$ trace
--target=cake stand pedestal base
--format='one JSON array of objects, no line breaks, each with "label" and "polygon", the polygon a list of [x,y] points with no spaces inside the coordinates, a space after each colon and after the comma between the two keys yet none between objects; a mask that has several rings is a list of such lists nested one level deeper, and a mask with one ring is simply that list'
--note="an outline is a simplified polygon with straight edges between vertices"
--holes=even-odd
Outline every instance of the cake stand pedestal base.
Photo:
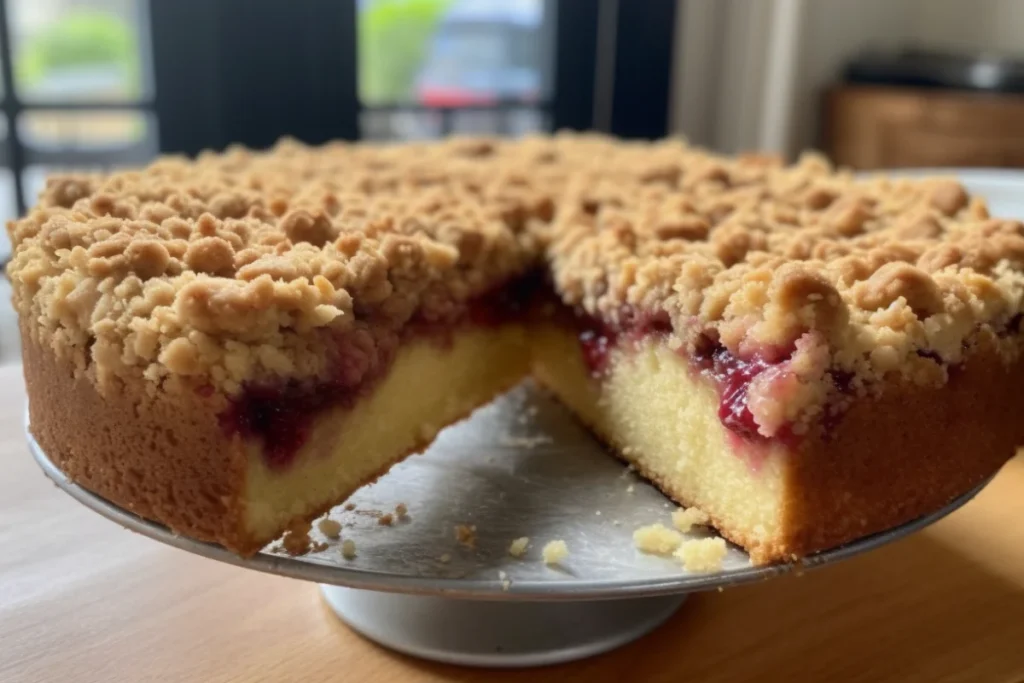
[{"label": "cake stand pedestal base", "polygon": [[442,597],[398,594],[321,585],[323,596],[335,613],[354,630],[378,644],[404,654],[439,662],[468,666],[512,668],[548,665],[581,659],[609,651],[649,633],[668,619],[685,600],[686,595],[575,602],[525,602],[470,600]]}]

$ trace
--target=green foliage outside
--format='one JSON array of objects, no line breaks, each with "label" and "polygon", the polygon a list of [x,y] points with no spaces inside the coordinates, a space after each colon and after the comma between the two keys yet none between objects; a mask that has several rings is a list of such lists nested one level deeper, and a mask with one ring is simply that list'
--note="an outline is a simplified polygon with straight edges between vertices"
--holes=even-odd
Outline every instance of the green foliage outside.
[{"label": "green foliage outside", "polygon": [[366,5],[359,13],[358,40],[359,88],[361,100],[368,105],[412,100],[416,76],[427,54],[431,38],[438,23],[453,0],[377,0]]},{"label": "green foliage outside", "polygon": [[127,87],[126,95],[136,95],[141,87],[139,52],[135,33],[124,19],[108,13],[92,11],[77,11],[67,13],[22,43],[19,49],[15,75],[21,85],[29,89],[43,81],[47,74],[56,70],[103,66],[115,67],[122,72],[121,80]]}]

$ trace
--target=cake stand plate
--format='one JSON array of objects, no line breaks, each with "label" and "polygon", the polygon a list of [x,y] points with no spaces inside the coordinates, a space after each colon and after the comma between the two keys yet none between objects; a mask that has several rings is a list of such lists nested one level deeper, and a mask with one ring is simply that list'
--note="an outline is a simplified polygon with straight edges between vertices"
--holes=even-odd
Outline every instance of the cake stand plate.
[{"label": "cake stand plate", "polygon": [[[26,429],[31,452],[48,477],[79,502],[125,527],[182,550],[241,567],[319,583],[327,603],[353,630],[396,651],[443,662],[484,666],[527,666],[564,662],[610,650],[651,631],[671,615],[689,592],[715,589],[833,563],[906,536],[953,512],[977,493],[980,486],[935,513],[896,528],[811,557],[797,565],[753,566],[743,549],[730,545],[720,572],[688,573],[675,560],[642,554],[633,547],[632,534],[637,527],[659,522],[669,525],[674,504],[610,455],[562,407],[527,382],[474,414],[471,418],[444,431],[426,453],[406,459],[374,484],[363,488],[330,513],[342,526],[341,538],[355,542],[355,557],[345,558],[341,541],[322,537],[314,526],[313,537],[323,548],[295,558],[269,547],[252,558],[241,558],[221,547],[187,538],[119,507],[70,481],[50,460]],[[542,547],[551,540],[564,540],[570,555],[558,566],[546,566],[541,559]],[[519,559],[508,554],[511,541],[528,536],[527,552]],[[403,517],[394,512],[400,503],[409,513]]]}]

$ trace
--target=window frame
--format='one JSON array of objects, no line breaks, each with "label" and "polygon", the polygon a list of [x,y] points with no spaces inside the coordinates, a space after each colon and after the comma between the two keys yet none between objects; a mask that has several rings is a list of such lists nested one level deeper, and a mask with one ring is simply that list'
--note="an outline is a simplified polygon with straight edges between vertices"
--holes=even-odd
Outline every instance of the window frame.
[{"label": "window frame", "polygon": [[[15,78],[13,41],[8,0],[0,0],[0,77],[3,83],[3,95],[0,99],[0,109],[7,125],[6,139],[0,147],[0,166],[11,170],[17,215],[25,215],[29,203],[25,195],[25,171],[32,166],[99,167],[127,166],[147,163],[158,151],[158,136],[149,133],[159,124],[153,94],[152,59],[150,40],[149,1],[138,0],[137,34],[145,89],[145,95],[134,99],[103,101],[76,100],[72,101],[26,99],[18,92]],[[146,119],[146,135],[139,141],[129,145],[108,148],[88,149],[65,148],[52,150],[36,149],[25,143],[19,130],[19,124],[24,114],[35,112],[70,112],[91,113],[104,111],[135,112],[143,114]]]},{"label": "window frame", "polygon": [[[360,117],[364,112],[429,110],[421,105],[401,103],[384,106],[365,106],[359,101],[357,83],[357,4],[355,0],[308,0],[286,3],[275,0],[177,0],[151,3],[153,56],[161,151],[191,154],[240,142],[256,148],[269,146],[284,133],[314,145],[333,139],[360,139]],[[634,137],[661,137],[667,130],[672,47],[676,0],[548,0],[542,25],[555,32],[551,40],[541,41],[551,46],[548,98],[542,108],[554,129],[590,130],[594,127],[594,100],[598,63],[600,14],[612,8],[617,19],[612,38],[618,46],[614,63],[613,113],[608,133]],[[450,132],[453,112],[460,109],[531,109],[533,104],[506,100],[487,107],[428,108],[442,116],[441,134]],[[244,55],[258,45],[273,45],[278,62],[272,71],[264,61],[257,69]],[[639,97],[657,104],[652,108],[631,106]],[[188,35],[188,51],[181,51],[181,35]],[[238,18],[244,17],[244,30],[239,30]],[[642,68],[643,78],[631,77]]]},{"label": "window frame", "polygon": [[[195,154],[204,149],[221,149],[237,141],[256,148],[269,146],[285,133],[314,145],[333,139],[359,139],[361,114],[370,111],[440,111],[442,135],[450,132],[457,110],[539,110],[546,114],[552,129],[593,130],[599,68],[612,69],[611,114],[603,132],[629,137],[660,137],[667,131],[675,0],[547,0],[542,25],[554,35],[540,42],[551,47],[543,90],[549,95],[541,104],[505,101],[484,107],[427,108],[413,103],[366,107],[359,101],[357,85],[357,0],[308,0],[286,3],[275,0],[176,0],[170,2],[139,0],[140,48],[149,86],[141,99],[112,102],[26,102],[16,92],[8,0],[0,0],[0,75],[6,84],[0,107],[9,124],[6,144],[0,150],[0,162],[12,171],[19,214],[25,211],[23,171],[33,165],[109,166],[145,163],[155,152]],[[115,111],[138,111],[154,118],[147,125],[156,128],[158,150],[145,139],[138,145],[107,150],[35,150],[25,144],[18,133],[18,117],[30,111]],[[611,47],[599,23],[610,13],[614,18]],[[597,58],[610,50],[615,54],[610,64]],[[656,106],[634,107],[639,99]]]}]

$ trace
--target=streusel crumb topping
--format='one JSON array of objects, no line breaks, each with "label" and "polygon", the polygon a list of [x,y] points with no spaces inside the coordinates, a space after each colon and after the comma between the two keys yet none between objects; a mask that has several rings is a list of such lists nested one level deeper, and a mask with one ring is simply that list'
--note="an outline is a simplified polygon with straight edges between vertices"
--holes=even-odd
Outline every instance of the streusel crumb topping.
[{"label": "streusel crumb topping", "polygon": [[51,178],[31,214],[8,227],[16,250],[8,270],[14,286],[16,304],[31,334],[95,373],[101,387],[123,377],[141,374],[156,387],[189,378],[231,395],[246,381],[271,377],[314,378],[323,375],[340,347],[359,352],[345,354],[351,384],[373,369],[409,320],[445,321],[469,300],[522,273],[537,258],[538,240],[528,223],[552,218],[553,195],[533,189],[515,158],[528,150],[508,147],[508,161],[477,161],[498,155],[497,143],[455,140],[442,144],[391,148],[336,144],[314,149],[286,141],[267,154],[231,149],[221,155],[204,154],[194,161],[165,157],[142,171]]},{"label": "streusel crumb topping", "polygon": [[[837,405],[883,386],[883,379],[937,385],[947,380],[947,371],[980,343],[992,345],[1008,357],[1019,353],[1024,266],[1024,224],[990,217],[983,199],[970,196],[959,182],[946,178],[923,179],[855,178],[812,154],[787,167],[764,157],[723,158],[686,147],[680,142],[661,142],[638,156],[634,150],[619,151],[610,171],[588,169],[570,174],[545,254],[562,300],[605,322],[626,327],[639,318],[664,316],[671,321],[671,345],[693,356],[710,346],[722,346],[738,358],[760,357],[783,364],[779,372],[763,373],[748,391],[748,404],[763,436],[773,436],[786,423],[800,434],[825,405]],[[666,159],[674,173],[643,174],[657,159]]]},{"label": "streusel crumb topping", "polygon": [[615,326],[640,313],[670,320],[670,344],[694,354],[710,342],[740,356],[785,358],[787,375],[761,392],[786,395],[787,401],[759,400],[759,387],[752,387],[749,402],[763,433],[822,409],[842,376],[845,391],[866,392],[888,376],[937,385],[976,343],[992,344],[1008,356],[1018,351],[1024,281],[1024,225],[989,217],[984,201],[970,196],[956,180],[857,179],[811,154],[788,166],[765,156],[718,157],[673,139],[654,143],[620,142],[598,136],[562,134],[514,141],[463,139],[404,145],[334,144],[312,148],[287,140],[265,153],[235,148],[191,160],[168,156],[139,171],[51,177],[34,210],[8,227],[15,250],[8,270],[21,319],[29,334],[92,375],[103,390],[143,376],[154,391],[205,388],[230,398],[248,381],[337,377],[340,349],[345,349],[343,381],[355,384],[387,359],[410,321],[445,322],[459,315],[468,302],[546,262],[558,295],[566,304]]}]

